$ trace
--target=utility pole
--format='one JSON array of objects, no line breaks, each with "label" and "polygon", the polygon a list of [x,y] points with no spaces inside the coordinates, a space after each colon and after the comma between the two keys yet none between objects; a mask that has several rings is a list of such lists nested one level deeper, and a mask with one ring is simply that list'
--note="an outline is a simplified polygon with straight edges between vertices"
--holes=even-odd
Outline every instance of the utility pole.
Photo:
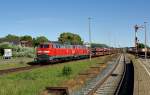
[{"label": "utility pole", "polygon": [[136,34],[139,28],[138,24],[137,26],[136,24],[134,28],[135,28],[135,44],[136,54],[136,58],[138,55],[138,40]]},{"label": "utility pole", "polygon": [[89,22],[89,41],[90,53],[90,62],[91,60],[92,54],[91,43],[92,43],[91,38],[91,17],[88,18]]},{"label": "utility pole", "polygon": [[144,45],[145,49],[144,48],[145,52],[145,61],[147,61],[147,34],[146,23],[148,22],[144,22],[144,25],[138,26],[139,25],[135,25],[134,29],[135,27],[135,41],[136,53],[137,57],[138,55],[138,40],[136,34],[139,28],[144,28],[145,32],[145,47]]},{"label": "utility pole", "polygon": [[145,61],[147,61],[147,34],[146,23],[148,22],[144,22],[145,35]]}]

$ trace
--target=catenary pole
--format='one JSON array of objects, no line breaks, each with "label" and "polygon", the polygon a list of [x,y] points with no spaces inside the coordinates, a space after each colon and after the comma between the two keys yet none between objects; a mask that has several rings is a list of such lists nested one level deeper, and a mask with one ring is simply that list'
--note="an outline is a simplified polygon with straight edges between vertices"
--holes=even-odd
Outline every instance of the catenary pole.
[{"label": "catenary pole", "polygon": [[91,43],[92,43],[91,38],[91,17],[88,18],[89,22],[89,41],[90,53],[90,62],[91,60],[92,54]]}]

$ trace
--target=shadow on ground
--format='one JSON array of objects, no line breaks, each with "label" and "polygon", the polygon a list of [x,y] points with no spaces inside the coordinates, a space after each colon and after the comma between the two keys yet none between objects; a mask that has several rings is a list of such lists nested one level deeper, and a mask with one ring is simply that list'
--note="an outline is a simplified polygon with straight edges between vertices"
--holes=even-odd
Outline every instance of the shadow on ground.
[{"label": "shadow on ground", "polygon": [[129,62],[131,63],[126,63],[126,73],[124,78],[123,83],[121,87],[118,95],[133,95],[134,83],[134,67],[132,61]]}]

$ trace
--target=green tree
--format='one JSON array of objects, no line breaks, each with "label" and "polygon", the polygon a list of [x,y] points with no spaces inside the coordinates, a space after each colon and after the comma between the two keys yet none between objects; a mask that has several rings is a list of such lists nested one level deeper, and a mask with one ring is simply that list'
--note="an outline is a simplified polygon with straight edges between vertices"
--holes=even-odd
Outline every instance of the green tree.
[{"label": "green tree", "polygon": [[[138,43],[138,48],[145,48],[145,45],[142,43]],[[149,48],[148,44],[147,47]]]},{"label": "green tree", "polygon": [[33,46],[35,47],[39,45],[39,44],[44,42],[48,42],[48,39],[44,36],[39,36],[41,37],[33,38]]},{"label": "green tree", "polygon": [[7,40],[4,38],[0,38],[0,43],[5,42]]},{"label": "green tree", "polygon": [[6,42],[7,41],[20,41],[20,37],[15,35],[9,34],[5,37]]},{"label": "green tree", "polygon": [[58,39],[58,41],[59,41],[64,44],[64,43],[73,44],[83,44],[83,42],[81,38],[78,34],[74,34],[69,32],[65,32],[61,34],[60,35]]},{"label": "green tree", "polygon": [[26,35],[19,38],[21,39],[19,40],[24,41],[32,41],[32,37],[28,35]]}]

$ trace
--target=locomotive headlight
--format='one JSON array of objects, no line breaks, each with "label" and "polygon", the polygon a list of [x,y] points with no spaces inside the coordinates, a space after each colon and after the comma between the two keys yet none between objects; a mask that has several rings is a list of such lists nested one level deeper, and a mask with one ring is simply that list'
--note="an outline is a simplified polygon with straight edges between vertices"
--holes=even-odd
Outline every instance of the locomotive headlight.
[{"label": "locomotive headlight", "polygon": [[145,49],[142,49],[142,52],[145,52]]},{"label": "locomotive headlight", "polygon": [[45,53],[49,53],[49,51],[42,51]]},{"label": "locomotive headlight", "polygon": [[38,53],[42,53],[42,51],[37,51]]}]

